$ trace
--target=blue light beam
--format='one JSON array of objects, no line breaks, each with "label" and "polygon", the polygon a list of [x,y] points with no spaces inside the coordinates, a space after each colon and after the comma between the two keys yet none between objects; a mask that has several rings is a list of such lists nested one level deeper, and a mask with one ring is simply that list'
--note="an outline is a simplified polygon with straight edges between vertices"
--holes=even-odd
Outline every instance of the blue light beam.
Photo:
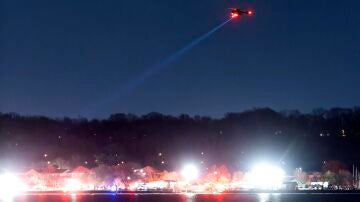
[{"label": "blue light beam", "polygon": [[105,106],[110,104],[121,97],[126,95],[132,90],[139,86],[143,83],[150,77],[156,74],[161,70],[173,63],[198,44],[206,39],[221,28],[222,27],[232,20],[232,18],[230,18],[225,21],[199,37],[194,40],[184,47],[174,53],[160,62],[152,66],[144,72],[134,79],[121,87],[116,93],[111,96],[109,96],[100,103],[97,107],[93,107],[91,111],[95,110],[95,108],[98,108],[105,105]]},{"label": "blue light beam", "polygon": [[152,76],[158,72],[162,69],[166,67],[170,64],[174,62],[198,44],[207,38],[218,30],[230,21],[233,19],[231,18],[227,20],[201,36],[194,40],[189,44],[181,49],[177,51],[159,63],[158,63],[154,65],[142,74],[140,75],[135,79],[122,87],[121,92],[126,93],[140,85],[148,78]]}]

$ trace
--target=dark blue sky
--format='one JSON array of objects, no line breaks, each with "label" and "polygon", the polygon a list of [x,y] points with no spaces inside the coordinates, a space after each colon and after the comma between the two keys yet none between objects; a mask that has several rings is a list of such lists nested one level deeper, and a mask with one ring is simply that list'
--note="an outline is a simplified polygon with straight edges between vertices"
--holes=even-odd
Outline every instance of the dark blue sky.
[{"label": "dark blue sky", "polygon": [[[1,4],[0,17],[0,111],[55,116],[86,116],[105,117],[112,113],[120,112],[141,114],[154,111],[170,114],[184,113],[219,116],[231,111],[240,111],[254,107],[271,107],[277,110],[288,109],[298,109],[307,112],[317,107],[350,107],[360,104],[360,1],[356,0],[304,0],[300,1],[280,0],[248,0],[242,1],[220,0],[153,0],[108,0],[104,1],[96,0],[57,1],[41,0],[3,0]],[[130,84],[150,68],[225,20],[228,16],[227,7],[237,7],[254,8],[256,15],[231,22],[176,61],[147,79],[142,83],[124,94],[118,96],[122,88]]]}]

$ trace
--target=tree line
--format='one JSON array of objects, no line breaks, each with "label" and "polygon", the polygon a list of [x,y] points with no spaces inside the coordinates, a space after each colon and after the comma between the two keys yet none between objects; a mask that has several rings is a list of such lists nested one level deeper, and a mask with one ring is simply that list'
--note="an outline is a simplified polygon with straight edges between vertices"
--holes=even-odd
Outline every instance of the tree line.
[{"label": "tree line", "polygon": [[300,166],[310,169],[320,169],[324,161],[331,160],[340,160],[349,166],[359,163],[358,157],[360,138],[360,107],[348,108],[316,109],[309,113],[302,113],[296,110],[275,111],[269,108],[256,108],[236,113],[227,113],[221,118],[214,118],[203,116],[191,116],[184,114],[178,116],[166,115],[154,112],[142,116],[121,113],[113,114],[105,119],[67,118],[52,118],[41,116],[26,116],[13,113],[0,113],[0,165],[18,167],[32,167],[47,164],[61,163],[71,166],[84,165],[90,167],[101,165],[116,165],[123,162],[134,162],[139,164],[152,166],[158,169],[174,169],[186,161],[192,161],[204,166],[226,164],[231,169],[244,169],[254,161],[263,160],[272,160],[293,168]]}]

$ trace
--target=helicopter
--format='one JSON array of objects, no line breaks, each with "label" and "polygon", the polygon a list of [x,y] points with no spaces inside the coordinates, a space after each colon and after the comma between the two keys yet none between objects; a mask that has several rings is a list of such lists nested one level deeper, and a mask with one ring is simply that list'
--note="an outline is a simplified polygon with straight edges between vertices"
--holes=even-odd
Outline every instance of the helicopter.
[{"label": "helicopter", "polygon": [[231,13],[230,14],[231,18],[235,18],[239,17],[239,16],[244,14],[249,15],[253,15],[253,11],[251,10],[245,10],[238,8],[228,8],[231,9]]}]

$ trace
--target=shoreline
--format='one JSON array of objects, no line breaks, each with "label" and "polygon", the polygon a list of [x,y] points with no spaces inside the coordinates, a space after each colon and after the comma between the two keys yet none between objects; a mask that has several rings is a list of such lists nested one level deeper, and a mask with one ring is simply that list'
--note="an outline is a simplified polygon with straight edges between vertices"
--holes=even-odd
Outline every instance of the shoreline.
[{"label": "shoreline", "polygon": [[278,191],[272,191],[260,190],[258,191],[231,191],[211,193],[212,192],[183,192],[161,191],[27,191],[20,194],[25,195],[63,195],[72,194],[81,195],[104,194],[172,194],[179,195],[177,194],[201,195],[212,194],[216,195],[221,194],[360,194],[360,190],[310,190]]}]

